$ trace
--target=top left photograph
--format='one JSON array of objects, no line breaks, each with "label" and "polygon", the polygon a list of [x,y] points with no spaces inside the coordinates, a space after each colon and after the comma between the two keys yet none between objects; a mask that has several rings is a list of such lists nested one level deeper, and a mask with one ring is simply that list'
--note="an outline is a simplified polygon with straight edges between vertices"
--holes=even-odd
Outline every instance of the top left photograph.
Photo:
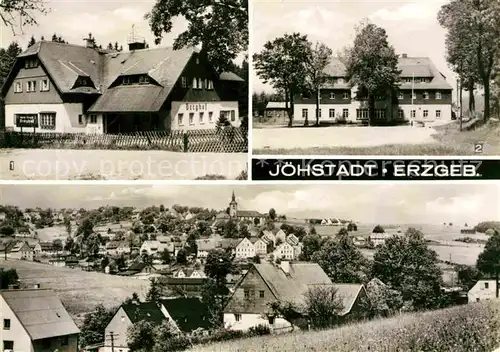
[{"label": "top left photograph", "polygon": [[0,5],[0,180],[248,180],[248,0],[216,2],[203,0],[178,2],[167,0],[139,1],[94,1],[89,6],[86,2],[63,0],[11,0]]}]

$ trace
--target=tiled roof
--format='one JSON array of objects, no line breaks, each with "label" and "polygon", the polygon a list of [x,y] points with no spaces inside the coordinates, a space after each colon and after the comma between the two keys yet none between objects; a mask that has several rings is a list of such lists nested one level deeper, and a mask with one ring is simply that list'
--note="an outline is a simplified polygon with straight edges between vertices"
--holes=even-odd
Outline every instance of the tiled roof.
[{"label": "tiled roof", "polygon": [[133,304],[124,304],[121,306],[133,324],[141,320],[145,320],[155,324],[160,324],[167,317],[162,313],[161,308],[158,304],[151,302],[145,302],[147,303]]},{"label": "tiled roof", "polygon": [[199,298],[176,298],[172,299],[161,300],[161,303],[174,321],[176,322],[180,330],[186,333],[191,332],[199,328],[208,329],[211,327],[209,321],[209,314],[207,306],[202,303]]},{"label": "tiled roof", "polygon": [[155,85],[131,85],[129,86],[119,86],[108,89],[102,94],[96,102],[89,110],[91,112],[138,112],[159,111],[165,99],[165,88]]},{"label": "tiled roof", "polygon": [[198,251],[209,251],[214,249],[217,248],[218,242],[217,240],[211,239],[199,239],[195,241],[197,242],[196,243]]},{"label": "tiled roof", "polygon": [[220,74],[220,80],[227,81],[231,81],[244,82],[244,80],[233,72],[224,72]]},{"label": "tiled roof", "polygon": [[253,210],[238,210],[237,212],[237,216],[240,217],[264,217],[265,215]]},{"label": "tiled roof", "polygon": [[[451,85],[447,82],[445,77],[436,67],[430,58],[426,57],[400,57],[398,60],[398,68],[402,71],[400,77],[413,77],[432,78],[431,83],[415,83],[413,87],[415,89],[443,89],[445,90],[452,89]],[[337,58],[333,58],[325,69],[325,72],[328,76],[338,78],[346,78],[346,72],[345,65]],[[324,88],[350,89],[348,82],[342,81],[344,82],[333,83],[329,82],[325,83]],[[407,82],[400,84],[400,89],[412,89],[412,83]]]},{"label": "tiled roof", "polygon": [[15,290],[1,291],[0,294],[15,314],[30,336],[32,340],[36,340],[65,335],[78,334],[80,331],[54,292],[43,289],[33,289],[31,290]]},{"label": "tiled roof", "polygon": [[342,299],[343,304],[343,308],[339,315],[344,315],[350,312],[357,298],[364,289],[364,286],[361,284],[334,284],[336,291],[337,296]]}]

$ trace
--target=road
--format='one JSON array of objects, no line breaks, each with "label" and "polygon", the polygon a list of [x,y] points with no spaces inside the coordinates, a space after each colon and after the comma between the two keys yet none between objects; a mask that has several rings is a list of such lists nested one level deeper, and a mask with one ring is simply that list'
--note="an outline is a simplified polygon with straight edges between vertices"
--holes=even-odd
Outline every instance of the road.
[{"label": "road", "polygon": [[241,172],[247,168],[247,153],[182,153],[163,151],[83,150],[29,149],[2,149],[0,153],[0,179],[5,180],[191,180],[208,175],[219,175],[232,180],[236,179]]}]

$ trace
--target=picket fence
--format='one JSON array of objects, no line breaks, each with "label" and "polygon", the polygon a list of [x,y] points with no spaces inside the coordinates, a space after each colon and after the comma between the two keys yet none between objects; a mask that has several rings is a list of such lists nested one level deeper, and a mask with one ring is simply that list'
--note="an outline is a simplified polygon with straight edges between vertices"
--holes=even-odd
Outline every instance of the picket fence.
[{"label": "picket fence", "polygon": [[0,138],[0,145],[4,148],[38,148],[61,149],[109,149],[132,150],[164,150],[182,152],[209,153],[244,153],[248,151],[248,140],[246,131],[235,127],[227,127],[218,129],[185,131],[173,131],[169,132],[159,131],[151,131],[117,134],[55,133],[22,132],[6,131]]}]

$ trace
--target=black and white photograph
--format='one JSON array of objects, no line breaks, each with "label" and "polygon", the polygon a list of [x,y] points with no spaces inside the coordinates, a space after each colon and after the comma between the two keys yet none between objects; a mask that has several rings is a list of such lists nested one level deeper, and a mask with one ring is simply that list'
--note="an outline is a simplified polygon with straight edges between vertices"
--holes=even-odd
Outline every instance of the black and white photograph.
[{"label": "black and white photograph", "polygon": [[498,184],[432,184],[418,183],[394,184],[333,184],[243,185],[237,181],[232,184],[192,185],[2,185],[0,215],[0,292],[3,351],[123,351],[331,351],[493,351],[500,346],[498,326],[498,272],[500,253],[500,188]]},{"label": "black and white photograph", "polygon": [[6,180],[143,180],[247,179],[248,123],[248,6],[247,0],[211,1],[107,1],[5,0],[0,3],[1,34],[0,47],[0,164],[0,178]]},{"label": "black and white photograph", "polygon": [[499,135],[500,131],[500,3],[495,0],[466,0],[334,1],[254,0],[252,16],[252,148],[254,154],[283,155],[376,155],[434,156],[500,155]]}]

